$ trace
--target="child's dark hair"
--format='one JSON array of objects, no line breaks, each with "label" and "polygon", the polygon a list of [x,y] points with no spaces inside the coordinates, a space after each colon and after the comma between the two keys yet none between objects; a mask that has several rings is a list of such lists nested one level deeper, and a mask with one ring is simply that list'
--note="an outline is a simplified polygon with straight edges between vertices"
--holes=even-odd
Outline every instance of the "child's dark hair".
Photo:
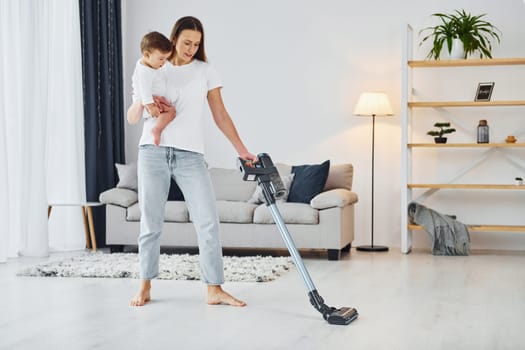
[{"label": "child's dark hair", "polygon": [[163,53],[168,53],[173,50],[173,46],[170,40],[165,36],[158,32],[154,31],[147,34],[142,38],[140,46],[142,53],[146,52],[150,52],[154,50],[158,50]]}]

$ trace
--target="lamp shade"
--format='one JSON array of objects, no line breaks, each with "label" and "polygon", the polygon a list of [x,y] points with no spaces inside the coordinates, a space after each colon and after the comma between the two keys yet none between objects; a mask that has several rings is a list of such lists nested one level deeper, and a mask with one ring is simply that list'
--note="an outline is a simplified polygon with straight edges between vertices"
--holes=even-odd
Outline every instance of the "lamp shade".
[{"label": "lamp shade", "polygon": [[393,115],[393,113],[388,97],[385,93],[381,92],[363,92],[359,97],[359,99],[354,111],[354,114],[360,116],[389,116]]}]

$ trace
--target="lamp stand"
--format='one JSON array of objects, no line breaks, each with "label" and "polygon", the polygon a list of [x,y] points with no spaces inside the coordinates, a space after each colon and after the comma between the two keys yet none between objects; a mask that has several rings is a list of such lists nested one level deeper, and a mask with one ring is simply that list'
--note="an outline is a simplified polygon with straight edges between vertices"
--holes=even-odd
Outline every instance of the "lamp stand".
[{"label": "lamp stand", "polygon": [[373,114],[372,139],[372,168],[371,172],[372,174],[371,197],[371,245],[364,245],[356,247],[356,250],[360,251],[373,252],[385,252],[390,249],[386,246],[374,245],[374,160],[375,138],[375,114]]}]

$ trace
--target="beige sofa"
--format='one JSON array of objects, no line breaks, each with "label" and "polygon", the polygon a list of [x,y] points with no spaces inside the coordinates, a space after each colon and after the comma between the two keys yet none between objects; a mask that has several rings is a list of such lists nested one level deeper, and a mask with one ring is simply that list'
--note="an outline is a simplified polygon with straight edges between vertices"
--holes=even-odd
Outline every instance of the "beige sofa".
[{"label": "beige sofa", "polygon": [[[327,181],[322,192],[315,196],[309,204],[278,201],[277,206],[298,249],[325,249],[329,260],[338,260],[342,252],[349,251],[354,237],[354,210],[359,197],[352,191],[353,169],[352,164],[330,165]],[[229,248],[286,248],[269,210],[265,204],[248,203],[254,195],[257,183],[243,181],[241,172],[237,169],[209,168],[216,196],[220,225],[222,246]],[[140,215],[137,192],[126,188],[113,188],[100,194],[100,201],[106,204],[106,243],[112,251],[121,250],[124,245],[136,245],[140,227]],[[197,247],[197,237],[184,201],[167,201],[165,213],[165,222],[161,239],[161,246],[186,247]],[[276,164],[283,179],[291,173],[292,167],[284,164]]]}]

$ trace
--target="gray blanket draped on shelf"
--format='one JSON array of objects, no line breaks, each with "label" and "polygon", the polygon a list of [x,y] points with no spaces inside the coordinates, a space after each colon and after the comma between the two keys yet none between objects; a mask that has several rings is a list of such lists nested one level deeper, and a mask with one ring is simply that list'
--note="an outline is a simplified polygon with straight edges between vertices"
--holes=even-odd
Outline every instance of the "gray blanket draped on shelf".
[{"label": "gray blanket draped on shelf", "polygon": [[470,255],[470,239],[468,230],[466,225],[458,221],[447,215],[442,214],[415,202],[411,202],[408,207],[408,214],[410,222],[423,226],[423,227],[430,236],[432,243],[431,251],[433,255]]}]

